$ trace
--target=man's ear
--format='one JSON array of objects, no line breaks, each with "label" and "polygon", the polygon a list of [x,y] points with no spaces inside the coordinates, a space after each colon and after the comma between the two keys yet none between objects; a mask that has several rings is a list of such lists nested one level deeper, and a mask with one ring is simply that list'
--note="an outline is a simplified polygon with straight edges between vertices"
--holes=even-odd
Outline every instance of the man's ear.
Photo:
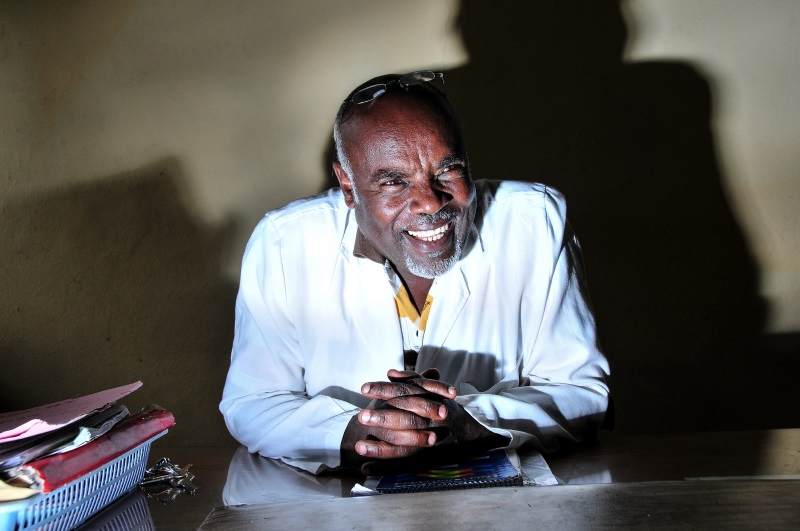
[{"label": "man's ear", "polygon": [[350,208],[354,208],[355,204],[355,200],[352,183],[350,178],[344,170],[339,162],[333,162],[333,169],[344,195],[346,205]]}]

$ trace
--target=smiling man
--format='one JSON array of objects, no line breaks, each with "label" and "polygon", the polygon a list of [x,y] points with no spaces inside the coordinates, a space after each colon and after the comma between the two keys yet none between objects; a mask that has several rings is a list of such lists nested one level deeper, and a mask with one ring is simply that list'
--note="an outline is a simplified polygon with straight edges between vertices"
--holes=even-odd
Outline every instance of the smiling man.
[{"label": "smiling man", "polygon": [[608,406],[607,363],[598,348],[577,242],[565,218],[566,205],[558,192],[538,184],[472,180],[458,123],[433,71],[380,77],[362,84],[345,99],[333,124],[337,158],[332,167],[341,186],[315,198],[297,201],[267,215],[256,228],[245,253],[236,312],[236,326],[231,365],[220,407],[231,433],[251,450],[316,473],[334,467],[451,460],[497,447],[529,445],[544,451],[557,448],[560,440],[576,441],[597,429]]}]

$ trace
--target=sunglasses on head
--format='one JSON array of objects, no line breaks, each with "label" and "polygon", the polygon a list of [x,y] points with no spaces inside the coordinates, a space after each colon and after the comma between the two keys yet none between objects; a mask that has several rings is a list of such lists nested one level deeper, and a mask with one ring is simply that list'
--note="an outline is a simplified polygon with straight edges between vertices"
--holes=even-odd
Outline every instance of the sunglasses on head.
[{"label": "sunglasses on head", "polygon": [[440,72],[435,72],[428,70],[423,70],[406,74],[386,83],[380,83],[371,85],[358,90],[351,95],[346,102],[358,105],[370,102],[378,98],[386,93],[392,85],[397,84],[402,88],[428,83],[434,81],[437,77],[442,80],[442,90],[444,86],[444,74]]}]

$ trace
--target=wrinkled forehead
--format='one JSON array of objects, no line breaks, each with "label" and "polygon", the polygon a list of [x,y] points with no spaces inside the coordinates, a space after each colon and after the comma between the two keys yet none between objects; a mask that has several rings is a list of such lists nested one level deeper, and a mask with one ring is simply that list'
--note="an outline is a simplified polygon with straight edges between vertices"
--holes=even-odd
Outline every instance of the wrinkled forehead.
[{"label": "wrinkled forehead", "polygon": [[411,131],[437,135],[440,140],[460,149],[460,137],[456,126],[450,116],[437,102],[430,99],[417,97],[413,94],[397,91],[388,94],[365,104],[359,105],[352,109],[341,126],[342,139],[345,151],[352,142],[361,143],[368,139],[387,136],[400,135]]}]

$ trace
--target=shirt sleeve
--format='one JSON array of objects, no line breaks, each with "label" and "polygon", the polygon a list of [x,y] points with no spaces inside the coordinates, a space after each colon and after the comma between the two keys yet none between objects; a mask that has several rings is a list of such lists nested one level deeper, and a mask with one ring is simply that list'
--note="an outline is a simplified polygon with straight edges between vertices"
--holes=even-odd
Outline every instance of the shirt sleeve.
[{"label": "shirt sleeve", "polygon": [[235,333],[230,365],[220,407],[230,433],[251,452],[257,452],[267,457],[276,458],[314,473],[340,465],[340,447],[343,434],[350,419],[358,410],[355,405],[323,395],[309,398],[303,376],[304,359],[291,315],[282,259],[280,234],[267,216],[257,227],[246,248],[235,312]]},{"label": "shirt sleeve", "polygon": [[[603,422],[609,403],[609,389],[605,381],[610,369],[598,345],[594,316],[590,305],[579,244],[566,219],[564,200],[556,191],[548,190],[546,194],[547,229],[551,243],[550,248],[537,246],[534,252],[539,253],[538,259],[552,260],[552,270],[548,286],[530,286],[544,295],[543,311],[521,311],[524,318],[522,333],[530,336],[529,348],[519,361],[518,371],[483,393],[466,393],[456,399],[474,418],[491,430],[511,438],[511,448],[527,444],[546,452],[558,449],[560,440],[579,441],[584,436],[595,432]],[[542,302],[534,299],[531,307],[542,308]]]}]

